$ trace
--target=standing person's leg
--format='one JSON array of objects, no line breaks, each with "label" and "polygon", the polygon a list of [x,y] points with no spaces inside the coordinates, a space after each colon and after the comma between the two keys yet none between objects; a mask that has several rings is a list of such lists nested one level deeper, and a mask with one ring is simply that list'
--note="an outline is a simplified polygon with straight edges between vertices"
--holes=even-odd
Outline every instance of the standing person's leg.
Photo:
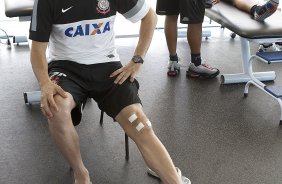
[{"label": "standing person's leg", "polygon": [[191,58],[191,62],[195,64],[197,66],[201,65],[201,52],[202,34],[202,23],[199,23],[195,24],[190,24],[188,25],[187,34],[187,40],[190,48]]},{"label": "standing person's leg", "polygon": [[178,15],[167,15],[165,19],[165,23],[164,28],[166,40],[169,53],[170,56],[174,56],[176,55],[177,43],[177,33],[178,35],[177,25]]},{"label": "standing person's leg", "polygon": [[178,63],[179,59],[177,55],[177,43],[178,29],[177,27],[178,15],[167,15],[165,19],[165,25],[164,27],[166,40],[169,53],[169,59],[168,70],[167,74],[170,76],[175,76],[179,74],[180,68],[180,67]]},{"label": "standing person's leg", "polygon": [[180,4],[180,22],[184,24],[188,24],[187,35],[187,40],[189,44],[191,56],[191,62],[187,71],[186,74],[188,77],[201,78],[212,78],[216,77],[219,73],[219,70],[202,63],[201,53],[202,31],[202,23],[204,19],[205,9],[205,0],[200,0],[196,1],[190,0],[183,0]]},{"label": "standing person's leg", "polygon": [[170,0],[158,0],[157,2],[156,13],[159,15],[165,15],[166,17],[165,16],[164,30],[168,49],[169,53],[169,57],[168,70],[167,74],[170,76],[174,76],[178,75],[180,71],[180,67],[178,63],[177,48],[177,23],[179,12],[179,0],[172,1]]}]

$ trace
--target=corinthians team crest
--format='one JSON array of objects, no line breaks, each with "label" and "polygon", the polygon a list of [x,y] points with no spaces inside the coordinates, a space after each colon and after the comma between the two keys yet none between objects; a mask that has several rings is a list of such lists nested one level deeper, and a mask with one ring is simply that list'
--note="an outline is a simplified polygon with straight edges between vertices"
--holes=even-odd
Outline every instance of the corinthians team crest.
[{"label": "corinthians team crest", "polygon": [[96,9],[99,13],[105,14],[109,12],[110,10],[110,4],[108,0],[98,0],[98,3]]}]

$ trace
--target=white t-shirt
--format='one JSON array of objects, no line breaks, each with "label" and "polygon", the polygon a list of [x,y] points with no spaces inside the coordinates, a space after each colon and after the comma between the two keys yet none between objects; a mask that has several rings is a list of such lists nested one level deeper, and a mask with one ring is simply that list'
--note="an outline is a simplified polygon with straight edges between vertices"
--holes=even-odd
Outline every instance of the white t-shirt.
[{"label": "white t-shirt", "polygon": [[[49,42],[49,61],[60,60],[68,60],[83,64],[92,64],[109,62],[114,61],[120,61],[119,56],[116,51],[115,42],[114,25],[117,11],[127,19],[134,23],[142,19],[149,12],[149,7],[144,0],[35,0],[30,29],[30,39],[41,42]],[[124,25],[115,25],[119,27]]]}]

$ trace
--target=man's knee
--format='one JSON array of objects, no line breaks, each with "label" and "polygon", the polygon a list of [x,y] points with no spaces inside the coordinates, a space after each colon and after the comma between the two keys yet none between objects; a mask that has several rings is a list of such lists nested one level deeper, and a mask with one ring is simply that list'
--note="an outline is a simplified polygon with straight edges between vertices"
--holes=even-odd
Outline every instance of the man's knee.
[{"label": "man's knee", "polygon": [[139,104],[132,104],[122,109],[121,112],[117,115],[115,119],[119,122],[127,134],[129,136],[133,139],[144,135],[146,134],[147,135],[154,132],[152,130],[152,125],[149,119],[147,118],[142,109],[142,106]]},{"label": "man's knee", "polygon": [[141,112],[135,111],[137,112],[132,112],[127,118],[127,123],[130,125],[131,129],[130,134],[129,136],[136,142],[140,142],[144,143],[151,140],[151,135],[154,135],[153,128],[152,130],[152,125],[149,119],[145,116],[143,112],[139,113]]},{"label": "man's knee", "polygon": [[133,112],[132,112],[130,116],[128,118],[128,122],[133,126],[135,126],[136,131],[140,133],[143,131],[151,130],[152,129],[152,125],[150,121],[143,113]]},{"label": "man's knee", "polygon": [[56,104],[58,109],[56,110],[53,108],[50,109],[53,115],[53,117],[49,119],[49,122],[61,120],[59,121],[62,121],[67,118],[70,118],[71,116],[71,110],[74,108],[75,104],[73,98],[71,94],[67,93],[67,98],[64,98],[59,95],[54,96],[55,105]]}]

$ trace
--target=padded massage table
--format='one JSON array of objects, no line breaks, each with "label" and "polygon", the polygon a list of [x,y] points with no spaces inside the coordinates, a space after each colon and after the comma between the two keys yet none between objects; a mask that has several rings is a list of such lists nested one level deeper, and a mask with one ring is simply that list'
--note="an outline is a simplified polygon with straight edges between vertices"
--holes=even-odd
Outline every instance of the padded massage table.
[{"label": "padded massage table", "polygon": [[6,16],[11,18],[13,17],[17,17],[21,18],[25,17],[29,17],[31,16],[34,2],[34,0],[5,0],[5,12]]},{"label": "padded massage table", "polygon": [[[224,27],[230,30],[240,37],[241,43],[242,65],[243,69],[243,73],[233,74],[226,74],[222,75],[222,84],[236,83],[249,82],[250,78],[248,71],[249,60],[251,56],[249,42],[268,43],[278,42],[282,42],[282,15],[280,12],[276,12],[275,14],[268,18],[263,23],[256,21],[251,18],[249,14],[237,9],[233,6],[223,2],[220,2],[212,7],[211,9],[206,9],[206,16],[212,20],[220,24]],[[254,76],[261,81],[267,81],[276,79],[275,72],[254,72]]]},{"label": "padded massage table", "polygon": [[225,27],[240,37],[241,47],[242,62],[243,72],[235,74],[223,74],[221,77],[223,84],[238,83],[246,82],[244,92],[244,96],[247,97],[250,84],[252,84],[270,96],[277,100],[280,106],[280,126],[282,123],[282,102],[280,98],[282,98],[282,86],[269,86],[265,85],[262,81],[270,81],[275,79],[276,75],[274,71],[260,72],[253,72],[252,67],[252,61],[261,61],[268,64],[273,63],[282,62],[282,51],[268,52],[258,52],[252,55],[250,51],[250,42],[263,43],[267,43],[282,42],[282,12],[277,12],[268,18],[263,22],[259,22],[252,19],[249,14],[242,11],[236,8],[232,5],[222,2],[220,2],[212,7],[211,9],[206,9],[206,16]]},{"label": "padded massage table", "polygon": [[[30,21],[34,2],[34,0],[4,0],[5,6],[5,12],[6,16],[11,18],[16,17],[18,17],[20,22],[25,21]],[[27,36],[28,30],[26,30],[26,34],[23,36],[14,36],[13,39],[13,43],[17,43],[18,44],[24,42],[28,42]]]}]

